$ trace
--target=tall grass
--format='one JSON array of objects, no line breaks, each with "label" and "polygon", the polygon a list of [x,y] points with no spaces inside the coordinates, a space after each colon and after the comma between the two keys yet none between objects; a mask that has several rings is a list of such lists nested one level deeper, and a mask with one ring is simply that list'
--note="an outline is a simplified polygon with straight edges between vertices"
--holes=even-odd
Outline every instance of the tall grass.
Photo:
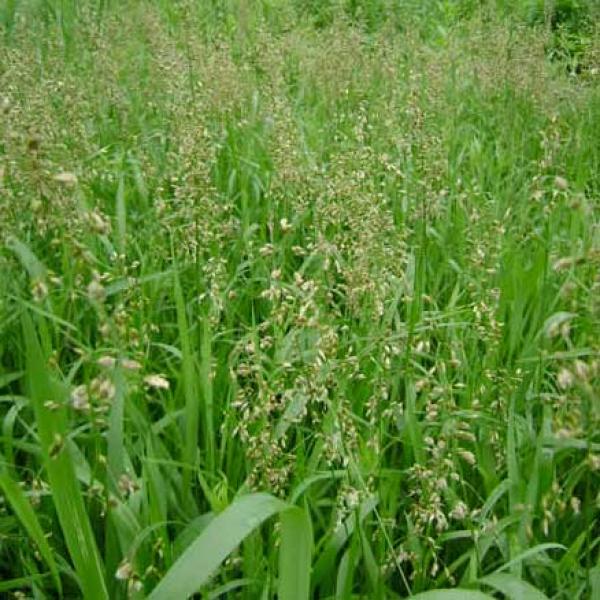
[{"label": "tall grass", "polygon": [[600,594],[599,482],[600,476],[598,213],[600,149],[599,39],[594,5],[503,2],[395,2],[384,0],[275,0],[82,2],[49,0],[0,4],[0,421],[0,593],[19,598],[277,598],[281,600],[375,598],[594,598]]}]

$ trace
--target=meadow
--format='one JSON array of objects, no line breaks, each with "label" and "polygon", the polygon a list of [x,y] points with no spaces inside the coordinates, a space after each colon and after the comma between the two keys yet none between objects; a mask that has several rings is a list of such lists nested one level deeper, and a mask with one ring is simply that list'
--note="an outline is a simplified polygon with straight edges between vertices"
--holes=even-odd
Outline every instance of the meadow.
[{"label": "meadow", "polygon": [[600,598],[600,3],[590,0],[0,0],[0,596],[4,598],[319,600],[383,599],[460,600],[584,600]]}]

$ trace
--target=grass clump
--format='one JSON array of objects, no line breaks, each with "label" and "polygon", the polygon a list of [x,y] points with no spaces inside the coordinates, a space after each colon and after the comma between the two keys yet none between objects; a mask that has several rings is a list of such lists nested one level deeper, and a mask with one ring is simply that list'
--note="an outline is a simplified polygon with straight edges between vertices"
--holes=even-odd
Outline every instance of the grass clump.
[{"label": "grass clump", "polygon": [[0,55],[0,485],[0,591],[9,597],[64,598],[347,598],[592,598],[600,593],[599,481],[600,471],[598,240],[600,101],[597,24],[587,19],[579,72],[549,59],[547,49],[560,27],[529,26],[521,11],[491,2],[421,3],[274,0],[211,2],[27,2],[2,4]]}]

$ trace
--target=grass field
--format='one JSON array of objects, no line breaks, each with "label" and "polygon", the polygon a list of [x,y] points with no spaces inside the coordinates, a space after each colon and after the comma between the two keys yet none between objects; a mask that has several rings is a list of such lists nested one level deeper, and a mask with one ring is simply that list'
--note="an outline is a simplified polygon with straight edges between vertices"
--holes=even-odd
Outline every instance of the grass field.
[{"label": "grass field", "polygon": [[0,594],[1,598],[178,599],[306,600],[310,599],[537,600],[600,599],[600,4],[591,0],[444,0],[0,0]]}]

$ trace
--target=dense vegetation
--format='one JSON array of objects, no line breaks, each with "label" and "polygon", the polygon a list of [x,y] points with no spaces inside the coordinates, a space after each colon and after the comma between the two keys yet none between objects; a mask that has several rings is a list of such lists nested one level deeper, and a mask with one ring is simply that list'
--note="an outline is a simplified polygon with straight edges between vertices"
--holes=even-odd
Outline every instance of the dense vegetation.
[{"label": "dense vegetation", "polygon": [[488,0],[0,0],[0,595],[18,598],[223,598],[296,600],[406,597],[423,593],[423,599],[585,599],[600,597],[600,329],[599,325],[600,65],[599,6],[591,0]]}]

